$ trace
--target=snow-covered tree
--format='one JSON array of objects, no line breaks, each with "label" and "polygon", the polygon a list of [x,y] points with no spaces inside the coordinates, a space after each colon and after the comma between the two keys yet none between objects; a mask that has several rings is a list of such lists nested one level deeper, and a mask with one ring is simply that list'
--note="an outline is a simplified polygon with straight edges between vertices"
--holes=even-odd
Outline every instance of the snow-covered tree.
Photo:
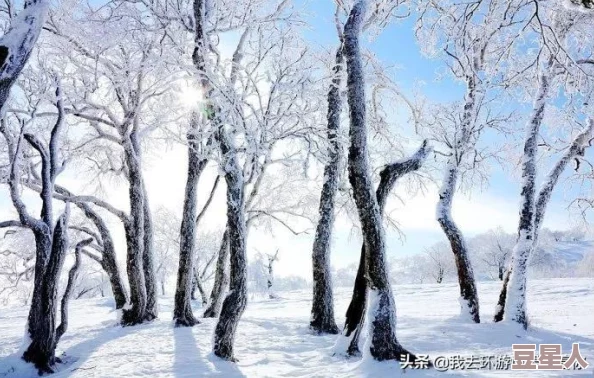
[{"label": "snow-covered tree", "polygon": [[591,89],[591,81],[581,62],[584,53],[589,56],[590,52],[574,41],[588,39],[591,31],[587,26],[593,21],[590,14],[579,12],[564,11],[561,4],[556,3],[545,6],[534,5],[533,11],[534,17],[529,18],[530,25],[539,34],[536,56],[530,56],[530,64],[519,72],[528,72],[528,88],[532,88],[536,80],[537,83],[533,100],[533,107],[527,122],[523,149],[520,218],[518,229],[518,236],[505,277],[495,313],[495,322],[504,319],[515,322],[527,327],[528,322],[526,302],[527,269],[530,255],[537,246],[538,236],[549,200],[558,181],[570,162],[584,154],[584,149],[588,147],[594,131],[594,121],[591,117],[579,131],[573,131],[571,139],[562,144],[561,152],[545,177],[539,191],[537,187],[537,170],[540,144],[539,139],[547,106],[552,102],[552,98],[558,88],[563,88],[572,94],[570,105],[565,107],[566,111],[574,117],[574,123],[579,123],[578,118],[591,116],[587,106]]},{"label": "snow-covered tree", "polygon": [[[0,228],[11,227],[20,227],[29,229],[35,237],[35,256],[33,292],[26,330],[26,338],[23,344],[23,360],[34,364],[40,373],[50,373],[58,360],[55,355],[56,347],[65,327],[64,318],[61,325],[56,328],[57,309],[59,305],[57,298],[59,277],[69,245],[68,230],[70,208],[69,204],[55,221],[53,194],[56,178],[64,169],[65,164],[60,148],[60,141],[63,136],[65,112],[62,90],[57,77],[53,105],[57,111],[57,117],[49,128],[49,133],[39,129],[39,125],[34,125],[36,106],[25,120],[13,112],[11,118],[4,117],[0,125],[0,130],[5,140],[9,162],[9,171],[6,180],[9,189],[11,201],[19,219],[0,222]],[[39,218],[32,216],[22,197],[22,182],[28,179],[23,174],[30,163],[26,159],[34,159],[39,162],[34,170],[27,171],[41,186],[40,195],[42,204]],[[42,98],[34,103],[41,108]],[[67,302],[68,296],[63,300]]]},{"label": "snow-covered tree", "polygon": [[[389,192],[397,178],[403,173],[401,164],[395,163],[395,173],[385,168],[385,179],[390,184],[378,186],[378,196],[374,192],[368,153],[365,82],[360,42],[368,5],[367,1],[361,0],[355,3],[351,10],[343,32],[343,51],[347,68],[347,93],[350,124],[349,131],[350,143],[348,155],[348,168],[349,178],[361,225],[364,242],[364,249],[359,267],[364,273],[360,275],[359,283],[355,282],[355,296],[358,292],[363,294],[362,298],[351,302],[355,313],[347,314],[344,337],[346,342],[339,341],[338,349],[345,345],[349,349],[353,349],[352,341],[356,340],[361,326],[364,311],[359,302],[364,302],[367,295],[367,287],[370,291],[369,318],[369,353],[375,360],[401,360],[406,354],[414,361],[414,356],[400,345],[396,336],[396,319],[394,299],[388,277],[385,250],[385,236],[382,221],[380,202],[384,202],[387,195],[379,191],[384,190]],[[408,163],[412,166],[418,167],[426,155],[427,147],[425,143]],[[381,10],[378,5],[374,14]]]},{"label": "snow-covered tree", "polygon": [[483,271],[489,278],[503,280],[505,272],[515,241],[514,236],[505,232],[500,228],[477,235],[468,241],[471,253],[471,257],[477,263],[479,271]]},{"label": "snow-covered tree", "polygon": [[433,116],[434,120],[425,128],[440,143],[439,147],[446,159],[436,212],[437,219],[451,246],[455,261],[459,280],[462,314],[468,314],[471,321],[480,322],[478,295],[467,243],[451,212],[455,193],[460,189],[463,174],[473,177],[479,166],[489,155],[489,151],[479,144],[479,139],[490,128],[498,128],[501,124],[510,122],[505,114],[493,114],[492,105],[494,98],[501,96],[498,92],[501,62],[513,42],[521,17],[521,1],[492,1],[473,4],[455,3],[447,1],[433,1],[421,2],[417,30],[424,52],[444,58],[451,74],[464,85],[464,100],[453,115],[449,106],[441,117],[439,112]]}]

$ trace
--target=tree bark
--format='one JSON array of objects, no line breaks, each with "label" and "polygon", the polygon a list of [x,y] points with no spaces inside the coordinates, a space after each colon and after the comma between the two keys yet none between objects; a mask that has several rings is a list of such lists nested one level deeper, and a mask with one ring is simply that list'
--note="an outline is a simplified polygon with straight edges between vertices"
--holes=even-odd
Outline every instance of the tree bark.
[{"label": "tree bark", "polygon": [[67,229],[68,215],[67,212],[60,217],[57,223],[52,236],[51,253],[44,273],[42,277],[40,296],[34,299],[40,302],[37,304],[32,304],[32,308],[40,309],[40,313],[28,320],[33,319],[33,324],[29,323],[29,331],[31,342],[27,348],[23,355],[23,359],[27,362],[33,363],[40,373],[53,373],[52,366],[59,361],[55,356],[55,351],[57,344],[56,320],[57,310],[57,297],[58,281],[68,247],[68,240]]},{"label": "tree bark", "polygon": [[124,310],[122,318],[122,325],[129,326],[143,323],[147,304],[147,295],[144,270],[144,194],[140,169],[140,163],[131,142],[127,141],[124,145],[126,163],[128,170],[129,188],[130,210],[130,218],[124,225],[126,235],[127,247],[127,270],[130,288],[130,308]]},{"label": "tree bark", "polygon": [[146,321],[152,321],[158,317],[157,280],[154,267],[154,256],[153,229],[152,215],[150,209],[147,192],[143,181],[143,210],[144,214],[143,221],[143,270],[145,278],[146,291],[147,295],[147,302],[145,310],[144,319]]},{"label": "tree bark", "polygon": [[206,318],[217,318],[220,313],[222,305],[229,282],[229,234],[228,229],[229,225],[227,224],[221,243],[218,255],[215,273],[215,277],[209,300],[203,316]]},{"label": "tree bark", "polygon": [[[553,191],[560,177],[572,159],[579,155],[583,155],[585,149],[588,145],[594,131],[594,119],[590,118],[588,121],[588,126],[576,136],[546,177],[535,201],[532,228],[532,241],[529,246],[528,257],[537,247],[540,228],[550,199]],[[506,274],[495,315],[494,320],[496,322],[503,320],[505,314],[508,285],[510,285],[514,266],[511,265]],[[514,318],[509,319],[522,324],[526,329],[527,325],[527,319],[525,307],[525,285],[521,289],[519,298],[524,301],[524,317],[519,317],[520,320],[525,319],[521,323]],[[521,304],[514,307],[516,310]]]},{"label": "tree bark", "polygon": [[223,156],[223,165],[226,169],[225,179],[227,184],[227,218],[229,246],[230,270],[230,278],[229,291],[223,303],[218,321],[215,330],[213,351],[215,355],[225,360],[235,361],[233,346],[237,326],[247,304],[247,269],[246,246],[246,226],[245,217],[243,173],[239,165],[238,159],[224,128],[222,125],[217,136]]},{"label": "tree bark", "polygon": [[367,270],[371,298],[370,311],[369,353],[375,360],[402,360],[404,355],[414,356],[401,346],[396,337],[396,310],[392,291],[387,272],[385,252],[385,237],[379,205],[373,189],[368,153],[365,96],[365,82],[359,41],[364,20],[366,1],[360,0],[353,7],[344,29],[344,51],[347,64],[347,80],[350,123],[350,144],[348,159],[349,180],[353,189],[353,195],[357,208],[361,225],[366,252]]},{"label": "tree bark", "polygon": [[200,278],[201,277],[196,277],[195,280],[195,285],[199,292],[201,297],[201,303],[204,308],[206,306],[208,302],[208,298],[205,290],[203,286],[202,281]]},{"label": "tree bark", "polygon": [[[480,323],[479,302],[472,266],[468,256],[468,249],[462,233],[457,226],[452,217],[451,212],[453,198],[456,188],[459,170],[456,162],[450,161],[447,166],[445,176],[439,194],[439,200],[437,206],[437,220],[449,241],[454,256],[459,284],[460,296],[461,315],[466,314],[474,323]],[[455,159],[454,155],[450,159]]]},{"label": "tree bark", "polygon": [[230,262],[230,290],[223,303],[220,315],[215,329],[213,351],[215,355],[223,359],[234,361],[233,345],[237,326],[247,304],[247,272],[246,249],[246,230],[244,194],[244,181],[243,174],[236,151],[221,119],[217,107],[211,100],[213,88],[206,74],[206,64],[205,53],[207,49],[207,42],[205,27],[204,4],[203,0],[194,0],[195,40],[195,45],[192,58],[195,67],[200,75],[201,83],[206,102],[206,113],[213,126],[222,157],[221,166],[225,173],[225,178],[227,186],[227,226]]},{"label": "tree bark", "polygon": [[[354,356],[360,354],[359,339],[363,325],[365,316],[365,311],[367,304],[367,256],[365,243],[363,243],[351,301],[347,310],[345,325],[342,332],[342,337],[346,338],[346,351],[347,355]],[[398,179],[407,174],[420,169],[426,158],[432,150],[425,140],[418,150],[410,157],[386,166],[380,173],[380,182],[376,191],[376,196],[381,215],[383,215],[389,194],[395,185]]]},{"label": "tree bark", "polygon": [[118,267],[114,243],[109,230],[102,218],[87,204],[83,203],[77,203],[77,206],[82,210],[85,215],[96,227],[101,237],[102,257],[100,262],[101,266],[106,273],[109,279],[116,306],[116,309],[123,309],[129,299]]},{"label": "tree bark", "polygon": [[192,312],[191,303],[192,277],[194,269],[194,254],[197,222],[195,220],[197,216],[197,194],[199,181],[200,177],[206,166],[207,160],[201,157],[198,150],[199,143],[196,139],[197,119],[197,115],[193,114],[191,122],[192,126],[187,136],[188,144],[188,170],[183,209],[183,213],[180,234],[180,252],[174,308],[174,321],[176,326],[192,326],[198,323]]},{"label": "tree bark", "polygon": [[61,302],[61,320],[56,332],[56,345],[68,329],[68,304],[71,297],[72,293],[81,263],[82,256],[81,255],[81,250],[88,244],[92,243],[93,239],[89,238],[78,242],[75,248],[75,262],[73,266],[69,271],[67,284]]},{"label": "tree bark", "polygon": [[[501,291],[495,313],[494,320],[508,319],[527,327],[528,321],[526,314],[525,298],[526,290],[526,272],[528,259],[532,245],[534,226],[536,163],[538,146],[537,140],[546,105],[546,100],[549,90],[549,81],[548,72],[540,75],[538,91],[536,95],[531,117],[526,129],[526,135],[523,153],[522,172],[522,185],[521,196],[522,200],[518,230],[518,238],[513,250],[509,269]],[[549,66],[553,63],[551,59]]]},{"label": "tree bark", "polygon": [[312,257],[313,273],[313,293],[310,328],[318,334],[337,334],[339,330],[334,319],[334,308],[333,293],[330,264],[331,237],[335,216],[335,199],[338,188],[340,172],[339,173],[342,150],[339,133],[340,129],[340,116],[342,105],[340,90],[342,80],[344,59],[341,46],[337,51],[333,71],[334,76],[327,97],[328,104],[327,121],[327,135],[329,143],[328,156],[329,160],[324,170],[324,182],[320,198],[319,209],[319,219],[314,240]]}]

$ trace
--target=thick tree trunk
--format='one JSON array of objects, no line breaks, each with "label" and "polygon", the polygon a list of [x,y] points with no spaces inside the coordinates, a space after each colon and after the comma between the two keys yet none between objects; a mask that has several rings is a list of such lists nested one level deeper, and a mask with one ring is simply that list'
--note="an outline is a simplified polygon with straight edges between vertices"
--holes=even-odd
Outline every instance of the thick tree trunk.
[{"label": "thick tree trunk", "polygon": [[[347,355],[354,356],[360,354],[359,339],[364,321],[367,302],[367,256],[365,243],[363,243],[351,301],[347,310],[345,323],[339,343],[337,352],[344,353],[345,349]],[[381,215],[383,215],[389,194],[395,185],[398,179],[409,173],[420,169],[426,158],[432,150],[425,140],[416,153],[410,157],[386,166],[380,173],[380,182],[376,191],[376,196]]]},{"label": "thick tree trunk", "polygon": [[437,220],[449,241],[454,257],[457,270],[460,294],[461,315],[467,315],[474,323],[480,323],[479,302],[473,271],[468,255],[468,248],[461,232],[455,223],[451,214],[452,202],[456,187],[458,176],[458,166],[454,160],[457,157],[451,156],[447,166],[445,176],[439,194],[439,200],[437,206]]},{"label": "thick tree trunk", "polygon": [[41,279],[41,285],[40,296],[32,300],[41,302],[32,304],[31,310],[36,309],[41,312],[35,315],[33,318],[29,317],[29,321],[33,320],[34,323],[29,323],[29,334],[31,341],[23,355],[23,359],[27,362],[33,363],[40,373],[53,373],[52,366],[58,361],[55,356],[55,351],[57,343],[56,325],[57,305],[57,297],[58,281],[68,247],[68,241],[67,228],[68,217],[67,212],[60,217],[57,223],[52,236],[51,253],[44,273]]},{"label": "thick tree trunk", "polygon": [[229,284],[229,224],[227,224],[221,243],[218,255],[215,273],[215,277],[209,300],[203,316],[206,318],[216,318],[219,316],[224,298]]},{"label": "thick tree trunk", "polygon": [[201,84],[205,94],[206,104],[206,113],[213,124],[217,141],[219,146],[222,158],[221,169],[225,171],[225,178],[227,186],[227,227],[230,262],[230,290],[223,303],[220,315],[215,329],[213,351],[216,356],[231,361],[235,360],[233,349],[235,335],[238,324],[247,304],[247,282],[246,231],[244,185],[243,172],[239,164],[237,153],[225,128],[225,124],[220,120],[217,106],[211,102],[212,86],[206,74],[206,65],[205,54],[207,50],[207,39],[205,33],[204,4],[203,0],[194,0],[195,40],[195,46],[192,57],[194,65],[200,74]]},{"label": "thick tree trunk", "polygon": [[206,166],[207,160],[200,157],[198,149],[198,143],[195,132],[197,127],[197,115],[193,114],[191,122],[193,127],[187,135],[188,145],[188,169],[180,234],[180,253],[175,297],[173,318],[176,326],[192,326],[198,323],[192,312],[191,303],[192,277],[194,269],[194,254],[197,224],[195,220],[197,216],[197,195],[199,179],[203,171]]},{"label": "thick tree trunk", "polygon": [[373,187],[368,155],[365,98],[365,82],[359,40],[364,20],[366,1],[361,0],[354,5],[344,29],[344,51],[347,64],[347,74],[348,99],[350,114],[350,145],[348,157],[349,179],[352,187],[361,225],[366,252],[371,302],[369,306],[370,326],[368,345],[371,356],[377,360],[401,360],[405,354],[411,354],[401,346],[396,337],[396,310],[390,283],[388,278],[385,253],[385,238],[379,206]]},{"label": "thick tree trunk", "polygon": [[223,303],[218,321],[215,329],[213,350],[214,354],[221,358],[233,361],[235,360],[233,348],[235,335],[238,324],[247,304],[247,269],[246,246],[246,223],[245,218],[243,173],[240,167],[236,153],[223,126],[222,125],[217,136],[223,158],[223,165],[226,169],[225,177],[227,185],[227,227],[229,243],[230,271],[230,289]]},{"label": "thick tree trunk", "polygon": [[87,204],[81,203],[77,203],[77,205],[83,212],[88,219],[91,220],[97,229],[101,237],[102,257],[100,264],[103,269],[107,274],[115,301],[116,309],[123,309],[128,300],[126,290],[118,267],[114,243],[109,230],[102,218]]},{"label": "thick tree trunk", "polygon": [[526,135],[523,153],[522,172],[522,185],[521,196],[522,200],[518,230],[518,238],[513,250],[509,270],[509,279],[505,279],[494,317],[495,321],[499,319],[505,319],[513,321],[527,327],[528,323],[525,298],[526,292],[526,274],[527,264],[534,236],[534,227],[536,164],[538,146],[537,140],[546,105],[546,100],[549,90],[549,80],[547,72],[540,76],[538,91],[536,95],[531,117],[526,129]]},{"label": "thick tree trunk", "polygon": [[129,308],[124,310],[122,318],[122,325],[127,326],[139,324],[144,322],[147,303],[147,295],[144,271],[144,193],[140,168],[140,163],[130,142],[124,144],[124,149],[129,178],[130,219],[124,224],[127,244],[127,268],[130,290],[130,301]]},{"label": "thick tree trunk", "polygon": [[324,182],[320,198],[319,209],[319,219],[314,240],[312,257],[313,273],[313,293],[310,328],[319,334],[337,334],[339,330],[334,319],[334,308],[333,293],[330,264],[331,238],[335,215],[335,199],[339,183],[342,149],[339,132],[340,126],[340,116],[342,105],[340,90],[342,80],[344,59],[341,45],[336,54],[335,65],[333,69],[334,77],[327,98],[328,103],[327,122],[327,136],[329,141],[328,162],[324,170]]}]

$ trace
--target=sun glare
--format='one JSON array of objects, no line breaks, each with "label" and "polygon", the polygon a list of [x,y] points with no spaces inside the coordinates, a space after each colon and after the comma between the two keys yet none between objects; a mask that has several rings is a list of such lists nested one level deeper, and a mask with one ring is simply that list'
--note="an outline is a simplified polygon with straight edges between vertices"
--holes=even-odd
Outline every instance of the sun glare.
[{"label": "sun glare", "polygon": [[189,82],[182,86],[180,93],[180,100],[184,107],[190,109],[197,108],[203,100],[203,94],[201,89],[193,83]]}]

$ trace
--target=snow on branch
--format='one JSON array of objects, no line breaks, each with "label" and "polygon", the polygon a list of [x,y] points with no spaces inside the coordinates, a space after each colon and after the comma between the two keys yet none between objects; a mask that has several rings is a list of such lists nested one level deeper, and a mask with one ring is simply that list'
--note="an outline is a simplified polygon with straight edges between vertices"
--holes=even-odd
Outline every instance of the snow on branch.
[{"label": "snow on branch", "polygon": [[25,7],[11,23],[10,27],[6,33],[0,39],[0,109],[2,109],[8,98],[10,90],[25,65],[38,38],[48,9],[49,1],[45,0],[31,0],[25,2]]}]

